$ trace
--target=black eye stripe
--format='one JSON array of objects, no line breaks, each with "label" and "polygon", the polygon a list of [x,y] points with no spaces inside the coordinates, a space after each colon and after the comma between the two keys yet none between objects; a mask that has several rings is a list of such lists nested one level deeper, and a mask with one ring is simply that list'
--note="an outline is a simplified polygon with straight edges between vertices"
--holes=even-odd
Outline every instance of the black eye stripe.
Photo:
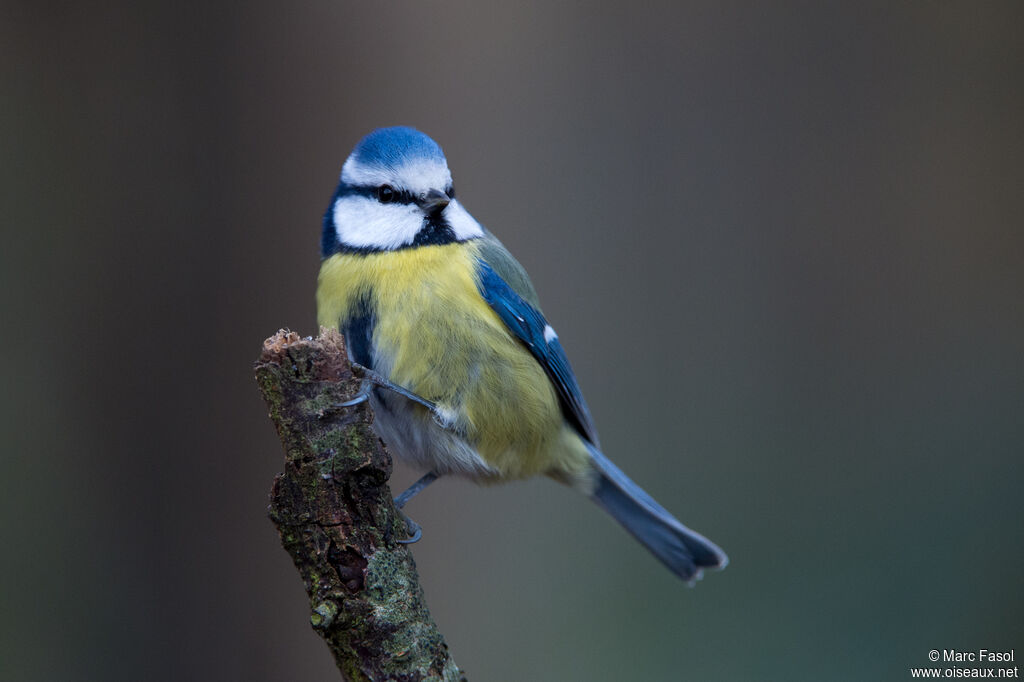
[{"label": "black eye stripe", "polygon": [[[339,192],[339,195],[360,196],[379,201],[378,192],[381,186],[347,185],[343,192]],[[416,199],[412,192],[403,190],[390,186],[393,192],[392,197],[386,204],[416,204]]]},{"label": "black eye stripe", "polygon": [[[373,199],[379,202],[378,192],[382,186],[376,185],[371,186],[363,185],[346,185],[338,190],[337,196],[360,196]],[[385,203],[392,204],[403,204],[408,205],[415,204],[417,200],[416,196],[411,192],[407,190],[401,190],[391,185],[387,185],[392,189],[393,193],[391,200]],[[449,185],[444,191],[453,201],[456,197],[454,185]]]}]

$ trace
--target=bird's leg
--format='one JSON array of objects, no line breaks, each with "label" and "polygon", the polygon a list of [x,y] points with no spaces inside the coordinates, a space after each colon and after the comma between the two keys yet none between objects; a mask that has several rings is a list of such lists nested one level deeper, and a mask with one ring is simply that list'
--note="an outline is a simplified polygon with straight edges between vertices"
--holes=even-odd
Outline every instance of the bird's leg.
[{"label": "bird's leg", "polygon": [[353,398],[336,406],[339,407],[350,407],[366,401],[375,385],[392,391],[404,397],[425,407],[435,414],[437,413],[437,404],[422,397],[392,382],[380,374],[353,361],[352,366],[363,374],[363,380],[359,390]]},{"label": "bird's leg", "polygon": [[443,429],[458,433],[455,426],[455,420],[453,414],[445,411],[434,402],[424,398],[409,390],[392,382],[380,374],[353,361],[352,366],[359,372],[363,374],[363,379],[359,390],[353,398],[342,403],[333,406],[339,408],[352,407],[368,400],[374,387],[378,386],[389,390],[427,408],[431,413],[435,422]]},{"label": "bird's leg", "polygon": [[[367,401],[374,387],[378,386],[392,391],[427,408],[433,415],[436,422],[443,428],[451,428],[450,417],[443,415],[436,404],[392,382],[380,374],[353,361],[351,366],[364,375],[359,390],[352,399],[336,405],[336,407],[343,408],[354,406]],[[410,537],[406,540],[398,540],[402,544],[411,544],[417,542],[422,536],[422,527],[401,511],[408,501],[439,477],[436,472],[428,472],[393,500],[404,519]]]},{"label": "bird's leg", "polygon": [[425,474],[398,496],[394,500],[395,506],[400,510],[414,497],[431,483],[436,480],[440,476],[435,472],[432,471]]},{"label": "bird's leg", "polygon": [[404,518],[410,538],[406,540],[399,540],[399,544],[411,544],[417,542],[422,536],[422,527],[414,521],[407,515],[401,511],[407,502],[438,478],[438,474],[432,471],[424,475],[394,499],[394,503]]}]

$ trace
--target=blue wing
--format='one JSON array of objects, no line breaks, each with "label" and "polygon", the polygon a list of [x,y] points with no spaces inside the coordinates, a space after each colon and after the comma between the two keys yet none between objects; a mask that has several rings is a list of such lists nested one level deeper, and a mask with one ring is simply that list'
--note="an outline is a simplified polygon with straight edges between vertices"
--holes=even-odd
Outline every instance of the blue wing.
[{"label": "blue wing", "polygon": [[566,417],[582,436],[595,446],[599,445],[597,433],[591,416],[568,360],[556,336],[539,310],[516,292],[486,261],[479,259],[479,290],[484,299],[515,336],[527,347],[543,368],[557,391]]}]

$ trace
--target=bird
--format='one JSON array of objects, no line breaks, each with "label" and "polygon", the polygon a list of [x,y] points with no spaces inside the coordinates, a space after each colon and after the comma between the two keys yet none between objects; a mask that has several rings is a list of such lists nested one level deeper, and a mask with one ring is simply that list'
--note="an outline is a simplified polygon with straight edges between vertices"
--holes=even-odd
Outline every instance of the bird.
[{"label": "bird", "polygon": [[[473,218],[457,197],[447,160],[440,146],[426,134],[407,126],[378,128],[361,139],[343,164],[339,181],[322,220],[321,261],[316,294],[319,325],[341,331],[350,360],[365,372],[363,391],[345,406],[367,401],[373,407],[375,432],[400,459],[427,473],[394,501],[400,507],[440,476],[455,475],[486,484],[544,475],[578,491],[597,503],[677,576],[691,585],[708,569],[723,569],[729,560],[719,547],[675,518],[602,454],[595,424],[557,334],[544,317],[536,291],[524,269],[494,235]],[[411,542],[419,538],[419,526],[409,519]]]}]

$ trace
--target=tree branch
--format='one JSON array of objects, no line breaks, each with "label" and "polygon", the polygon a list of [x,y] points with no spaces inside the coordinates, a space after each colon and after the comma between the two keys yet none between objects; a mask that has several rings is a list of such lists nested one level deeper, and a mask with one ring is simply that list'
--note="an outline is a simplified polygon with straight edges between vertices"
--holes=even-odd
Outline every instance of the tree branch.
[{"label": "tree branch", "polygon": [[396,541],[406,538],[405,521],[394,506],[388,484],[393,464],[389,455],[370,426],[374,417],[366,402],[351,408],[334,407],[355,395],[361,381],[352,374],[342,338],[336,331],[323,329],[318,339],[304,339],[284,329],[266,341],[254,372],[285,451],[284,472],[275,478],[268,512],[300,574],[310,599],[312,625],[329,646],[344,677],[349,680],[464,680],[427,608],[410,549]]}]

